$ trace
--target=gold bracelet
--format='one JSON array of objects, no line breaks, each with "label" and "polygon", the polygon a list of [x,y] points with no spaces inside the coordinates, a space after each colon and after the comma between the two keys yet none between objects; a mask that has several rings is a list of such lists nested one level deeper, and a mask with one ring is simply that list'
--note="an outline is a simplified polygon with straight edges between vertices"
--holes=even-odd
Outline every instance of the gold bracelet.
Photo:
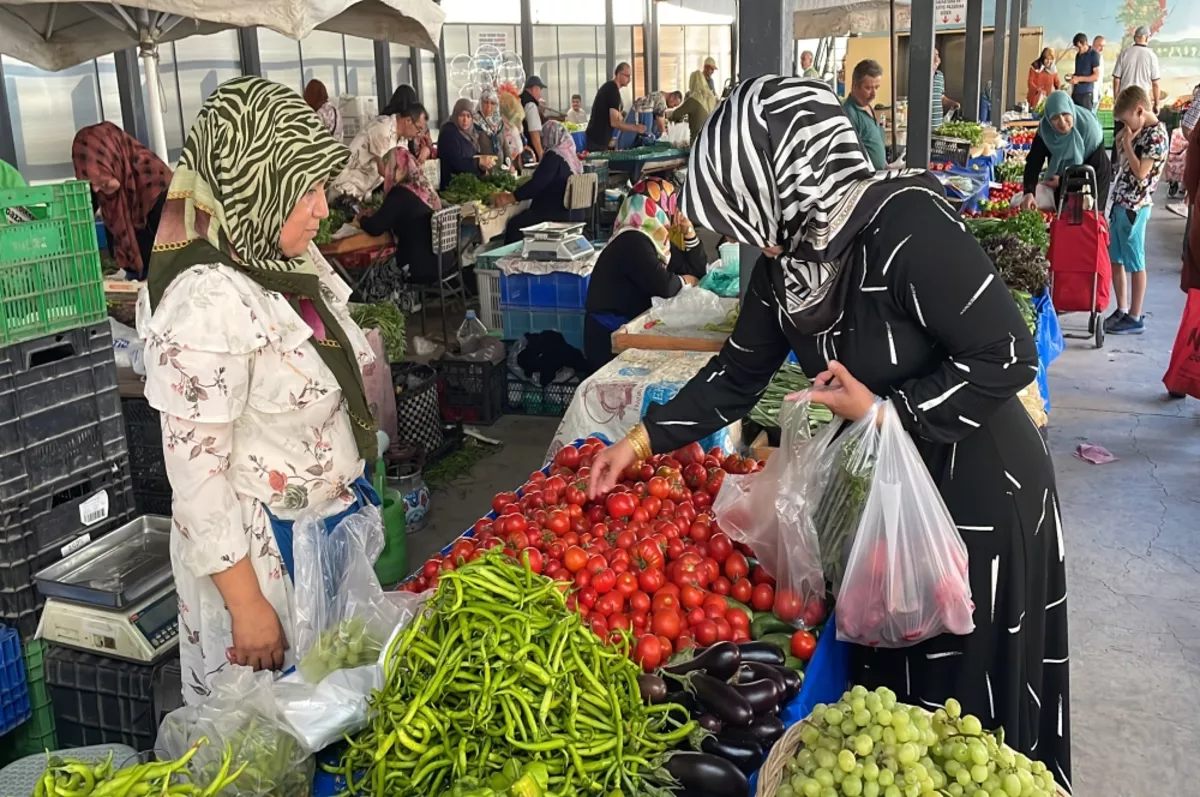
[{"label": "gold bracelet", "polygon": [[643,424],[639,423],[629,430],[625,438],[630,444],[638,460],[644,461],[649,459],[652,455],[652,449],[649,440],[648,432]]}]

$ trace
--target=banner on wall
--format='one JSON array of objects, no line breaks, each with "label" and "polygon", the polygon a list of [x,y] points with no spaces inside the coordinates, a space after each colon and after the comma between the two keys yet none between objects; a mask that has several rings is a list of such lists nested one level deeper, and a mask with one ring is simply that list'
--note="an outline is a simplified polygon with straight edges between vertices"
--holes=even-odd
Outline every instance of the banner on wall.
[{"label": "banner on wall", "polygon": [[966,0],[935,0],[935,23],[942,26],[954,26],[965,25],[966,17]]}]

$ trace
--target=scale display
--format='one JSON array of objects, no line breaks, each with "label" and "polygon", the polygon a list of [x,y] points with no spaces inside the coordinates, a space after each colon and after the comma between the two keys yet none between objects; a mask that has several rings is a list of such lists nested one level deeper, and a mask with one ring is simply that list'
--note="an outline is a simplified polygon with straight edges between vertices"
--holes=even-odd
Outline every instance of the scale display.
[{"label": "scale display", "polygon": [[522,257],[526,259],[548,261],[572,261],[584,258],[592,254],[594,250],[593,246],[582,233],[584,226],[583,222],[544,222],[521,229],[524,237]]}]

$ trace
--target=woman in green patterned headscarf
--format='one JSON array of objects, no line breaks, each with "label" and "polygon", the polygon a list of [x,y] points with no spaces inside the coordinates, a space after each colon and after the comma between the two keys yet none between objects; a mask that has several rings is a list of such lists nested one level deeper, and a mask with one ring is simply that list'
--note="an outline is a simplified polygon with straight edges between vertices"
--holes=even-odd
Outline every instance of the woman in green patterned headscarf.
[{"label": "woman in green patterned headscarf", "polygon": [[378,500],[363,478],[364,462],[376,460],[375,426],[365,398],[361,368],[375,365],[364,335],[349,317],[345,304],[350,292],[310,243],[327,211],[324,186],[347,163],[347,149],[328,135],[314,111],[290,88],[256,77],[241,77],[223,84],[206,101],[189,133],[163,209],[146,290],[139,299],[138,330],[146,342],[146,399],[161,413],[167,475],[174,493],[172,555],[180,606],[181,650],[187,699],[203,698],[210,678],[227,661],[268,670],[289,666],[297,645],[291,579],[297,573],[292,548],[292,521],[307,512],[331,529],[342,518]]}]

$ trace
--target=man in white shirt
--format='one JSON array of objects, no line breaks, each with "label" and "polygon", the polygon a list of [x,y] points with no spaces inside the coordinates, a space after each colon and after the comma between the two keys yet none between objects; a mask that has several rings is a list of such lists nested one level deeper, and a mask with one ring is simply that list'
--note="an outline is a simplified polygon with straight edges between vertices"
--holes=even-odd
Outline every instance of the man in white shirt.
[{"label": "man in white shirt", "polygon": [[589,114],[581,108],[582,98],[580,94],[573,94],[571,100],[571,109],[566,116],[566,121],[571,124],[586,126],[589,121]]},{"label": "man in white shirt", "polygon": [[[1096,80],[1093,86],[1093,109],[1098,109],[1103,95],[1103,84],[1104,62],[1103,54],[1105,46],[1105,38],[1102,36],[1097,36],[1093,38],[1092,48],[1099,57],[1099,72]],[[1114,102],[1117,97],[1114,93]]]},{"label": "man in white shirt", "polygon": [[[1159,90],[1160,70],[1157,55],[1146,45],[1150,34],[1147,27],[1141,26],[1134,31],[1134,45],[1122,50],[1117,58],[1112,74],[1112,82],[1114,101],[1125,87],[1136,85],[1143,89],[1149,97],[1156,115],[1159,110]],[[1114,120],[1114,130],[1113,165],[1115,169],[1119,151],[1116,142],[1117,135],[1125,126],[1118,120]]]}]

